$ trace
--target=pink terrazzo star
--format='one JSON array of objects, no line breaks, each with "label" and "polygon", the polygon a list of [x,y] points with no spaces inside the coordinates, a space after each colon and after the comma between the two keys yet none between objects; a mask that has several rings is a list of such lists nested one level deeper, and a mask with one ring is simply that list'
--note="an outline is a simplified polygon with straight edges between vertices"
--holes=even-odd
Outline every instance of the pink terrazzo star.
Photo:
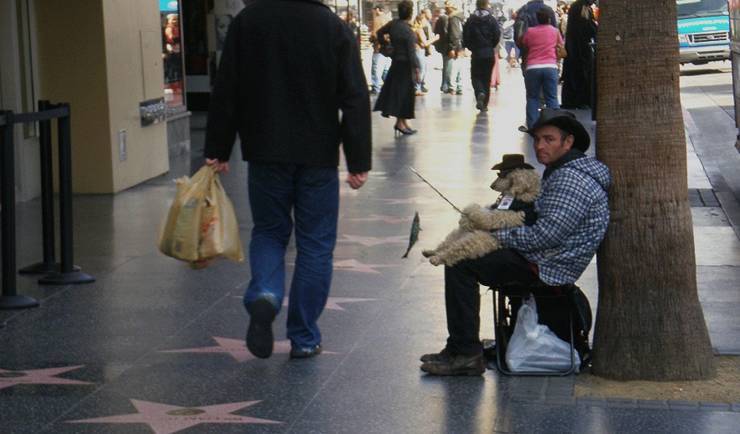
[{"label": "pink terrazzo star", "polygon": [[0,389],[8,388],[20,384],[49,385],[84,385],[95,384],[88,382],[54,377],[66,372],[82,368],[84,365],[66,367],[17,371],[0,369]]},{"label": "pink terrazzo star", "polygon": [[407,198],[405,199],[379,199],[383,202],[390,205],[394,205],[415,204],[423,205],[436,203],[437,201],[431,199],[419,198]]},{"label": "pink terrazzo star", "polygon": [[336,270],[340,270],[372,274],[382,274],[375,269],[379,268],[383,268],[398,267],[395,265],[371,264],[365,264],[356,260],[352,259],[344,260],[335,261],[333,268]]},{"label": "pink terrazzo star", "polygon": [[[374,301],[377,299],[357,298],[335,297],[328,297],[328,299],[325,308],[327,310],[331,310],[346,311],[340,304],[345,303],[350,303],[370,301]],[[289,305],[289,297],[286,297],[283,302],[283,306],[286,307]]]},{"label": "pink terrazzo star", "polygon": [[413,219],[410,217],[397,217],[385,215],[373,214],[365,217],[349,218],[344,219],[350,221],[373,222],[381,222],[389,224],[395,224],[410,223]]},{"label": "pink terrazzo star", "polygon": [[[160,351],[163,353],[199,353],[203,354],[226,353],[233,357],[239,363],[257,359],[254,355],[247,350],[244,339],[233,339],[213,336],[213,339],[217,342],[216,346],[193,348],[185,349]],[[275,354],[289,354],[291,349],[291,345],[289,340],[275,341],[273,352]],[[336,353],[328,351],[323,351],[323,354],[336,354]]]},{"label": "pink terrazzo star", "polygon": [[141,423],[149,425],[155,434],[169,434],[202,424],[278,424],[283,422],[236,415],[230,413],[256,404],[262,401],[247,401],[199,407],[183,407],[153,402],[135,400],[131,399],[132,403],[138,412],[137,413],[71,421],[66,423],[85,423],[122,424]]},{"label": "pink terrazzo star", "polygon": [[339,242],[354,243],[360,244],[364,246],[369,247],[386,244],[403,244],[408,242],[408,236],[401,236],[379,237],[371,237],[351,235],[343,235]]},{"label": "pink terrazzo star", "polygon": [[[340,260],[334,261],[333,266],[334,270],[339,270],[373,274],[382,274],[375,269],[380,268],[391,268],[398,267],[397,265],[379,264],[365,264],[353,259],[348,259],[346,260]],[[295,263],[288,263],[287,266],[295,267]]]}]

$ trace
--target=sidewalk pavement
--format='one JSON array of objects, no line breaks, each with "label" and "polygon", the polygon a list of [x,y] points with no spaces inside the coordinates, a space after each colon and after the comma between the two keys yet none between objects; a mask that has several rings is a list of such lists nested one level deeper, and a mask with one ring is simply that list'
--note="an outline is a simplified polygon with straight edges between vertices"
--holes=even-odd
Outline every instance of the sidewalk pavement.
[{"label": "sidewalk pavement", "polygon": [[[155,244],[159,224],[176,189],[172,180],[199,168],[203,133],[196,121],[192,156],[173,162],[173,172],[115,196],[79,196],[75,198],[76,263],[98,280],[88,286],[40,287],[33,278],[19,277],[18,292],[41,299],[40,308],[16,312],[0,312],[0,433],[244,433],[349,433],[598,432],[735,433],[740,422],[740,404],[578,398],[574,393],[575,378],[515,378],[489,371],[481,378],[437,378],[424,376],[418,369],[420,354],[441,349],[446,338],[442,270],[426,263],[419,251],[435,244],[456,224],[456,213],[405,167],[413,165],[458,205],[493,201],[491,164],[506,153],[519,152],[535,162],[527,138],[515,130],[524,120],[523,85],[520,70],[503,70],[503,87],[493,95],[489,114],[477,115],[470,86],[463,96],[440,95],[433,80],[430,94],[417,100],[416,136],[393,139],[393,120],[374,115],[374,168],[367,185],[357,192],[342,185],[340,221],[332,296],[320,321],[326,353],[314,359],[289,361],[283,309],[275,322],[276,352],[270,360],[257,360],[246,351],[243,341],[247,318],[240,299],[250,275],[248,265],[221,261],[199,271],[158,253]],[[711,191],[722,193],[740,185],[720,171],[728,190],[717,189],[715,172],[704,175],[709,145],[689,127],[688,152],[692,193],[699,291],[714,348],[722,354],[740,354],[740,244],[722,207],[728,195],[713,202]],[[18,263],[23,266],[41,258],[39,202],[19,204]],[[222,179],[239,215],[242,240],[247,245],[251,226],[246,194],[245,168],[235,151],[232,172]],[[685,104],[698,133],[725,128],[727,118],[698,115],[703,102]],[[413,212],[419,211],[423,232],[408,259],[402,259]],[[482,292],[482,337],[492,337],[491,294]],[[595,306],[598,297],[594,263],[579,282]],[[295,248],[291,245],[286,265],[291,269]]]}]

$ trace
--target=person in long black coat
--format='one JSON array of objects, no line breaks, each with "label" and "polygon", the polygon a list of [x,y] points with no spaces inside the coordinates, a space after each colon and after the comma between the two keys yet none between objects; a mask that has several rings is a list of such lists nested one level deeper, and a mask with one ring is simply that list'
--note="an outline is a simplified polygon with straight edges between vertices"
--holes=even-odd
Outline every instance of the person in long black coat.
[{"label": "person in long black coat", "polygon": [[597,28],[591,7],[593,0],[578,0],[571,5],[568,15],[568,22],[565,40],[567,55],[563,62],[562,84],[562,102],[561,107],[570,109],[581,108],[589,108],[591,104],[594,53],[590,43],[596,36]]},{"label": "person in long black coat", "polygon": [[390,39],[390,43],[393,48],[391,66],[383,86],[375,104],[374,111],[380,111],[383,117],[395,116],[397,120],[394,126],[394,133],[406,135],[418,132],[409,125],[408,120],[414,118],[415,96],[415,83],[418,79],[420,65],[416,53],[416,36],[411,26],[411,22],[413,14],[413,3],[409,1],[403,1],[398,4],[399,18],[388,23],[377,32],[378,40]]}]

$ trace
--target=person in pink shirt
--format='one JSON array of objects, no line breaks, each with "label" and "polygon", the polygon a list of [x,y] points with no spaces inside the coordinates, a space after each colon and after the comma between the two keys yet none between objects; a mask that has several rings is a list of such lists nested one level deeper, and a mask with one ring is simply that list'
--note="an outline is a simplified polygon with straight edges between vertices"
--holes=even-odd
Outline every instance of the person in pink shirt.
[{"label": "person in pink shirt", "polygon": [[541,9],[536,14],[538,25],[528,29],[522,39],[522,45],[527,48],[526,70],[524,75],[526,91],[526,116],[527,128],[530,128],[539,117],[540,99],[540,93],[544,93],[545,103],[548,108],[559,109],[559,105],[557,93],[558,71],[558,61],[556,51],[556,44],[563,44],[563,40],[558,29],[550,25],[550,18],[545,10]]}]

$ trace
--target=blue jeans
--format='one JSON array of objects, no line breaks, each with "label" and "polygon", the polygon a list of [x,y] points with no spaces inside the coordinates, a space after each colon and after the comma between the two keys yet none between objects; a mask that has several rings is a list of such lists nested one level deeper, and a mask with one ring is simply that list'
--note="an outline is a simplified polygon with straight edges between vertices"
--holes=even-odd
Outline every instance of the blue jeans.
[{"label": "blue jeans", "polygon": [[527,69],[524,76],[526,91],[526,117],[527,127],[530,129],[539,117],[540,99],[541,90],[544,95],[545,103],[548,108],[559,109],[560,106],[558,101],[557,92],[558,71],[557,68],[539,68],[535,69]]},{"label": "blue jeans", "polygon": [[372,57],[371,70],[371,80],[372,90],[379,93],[381,86],[382,88],[382,83],[385,79],[389,69],[390,65],[390,59],[386,57],[379,53],[373,53]]},{"label": "blue jeans", "polygon": [[[460,59],[447,56],[444,57],[445,64],[444,69],[445,77],[443,77],[443,86],[442,84],[443,91],[462,91],[462,75]],[[448,86],[445,88],[445,84]]]},{"label": "blue jeans", "polygon": [[513,58],[515,59],[519,59],[520,55],[520,51],[513,40],[509,41],[510,40],[505,40],[504,43],[506,54],[506,58],[509,59],[511,58],[511,51],[513,48],[515,53]]},{"label": "blue jeans", "polygon": [[252,276],[244,297],[245,308],[260,297],[271,301],[278,312],[281,308],[285,292],[285,254],[294,224],[291,212],[295,219],[295,232],[297,252],[288,308],[287,335],[294,347],[310,347],[321,343],[321,335],[317,325],[317,321],[325,306],[328,296],[333,272],[333,252],[336,242],[339,199],[339,184],[337,168],[313,167],[290,164],[274,164],[249,162],[248,183],[249,200],[254,224],[249,250],[249,259]]},{"label": "blue jeans", "polygon": [[420,68],[419,69],[419,81],[415,83],[415,87],[416,91],[421,91],[425,84],[425,78],[427,70],[427,61],[425,51],[424,49],[419,49],[417,48],[416,52],[416,56],[418,60]]}]

